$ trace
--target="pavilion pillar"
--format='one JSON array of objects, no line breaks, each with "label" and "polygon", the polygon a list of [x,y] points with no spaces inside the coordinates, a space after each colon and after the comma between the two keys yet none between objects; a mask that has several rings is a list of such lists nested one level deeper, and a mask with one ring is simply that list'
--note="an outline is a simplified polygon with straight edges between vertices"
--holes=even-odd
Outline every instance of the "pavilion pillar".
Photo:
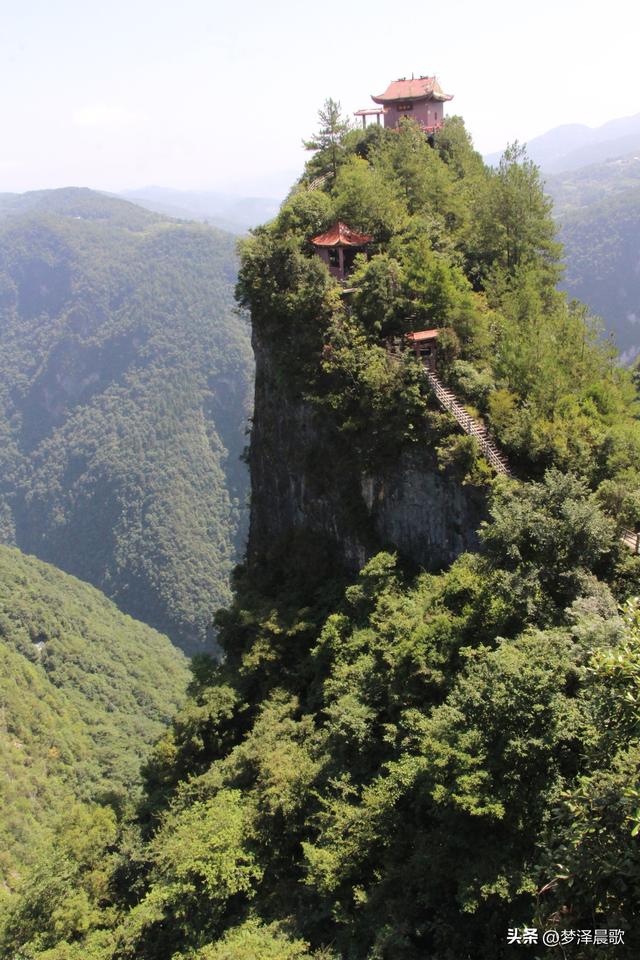
[{"label": "pavilion pillar", "polygon": [[344,263],[344,249],[342,246],[338,246],[339,270],[339,276],[341,280],[344,279],[345,274]]}]

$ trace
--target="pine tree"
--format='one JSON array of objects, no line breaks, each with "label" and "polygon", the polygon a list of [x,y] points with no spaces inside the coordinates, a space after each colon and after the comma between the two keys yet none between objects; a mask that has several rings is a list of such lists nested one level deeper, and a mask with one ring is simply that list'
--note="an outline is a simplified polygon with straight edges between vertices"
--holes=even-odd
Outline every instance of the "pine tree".
[{"label": "pine tree", "polygon": [[318,152],[316,159],[319,164],[318,174],[322,176],[330,174],[334,180],[337,174],[338,162],[344,136],[351,128],[350,122],[341,115],[341,102],[328,98],[318,113],[320,127],[317,133],[309,140],[303,141],[305,149]]}]

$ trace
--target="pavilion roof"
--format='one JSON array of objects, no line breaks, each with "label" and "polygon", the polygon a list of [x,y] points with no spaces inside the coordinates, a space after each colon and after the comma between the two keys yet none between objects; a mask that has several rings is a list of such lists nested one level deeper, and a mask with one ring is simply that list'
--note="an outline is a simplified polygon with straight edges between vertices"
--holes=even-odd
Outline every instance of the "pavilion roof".
[{"label": "pavilion roof", "polygon": [[377,96],[372,95],[372,100],[376,103],[382,104],[397,101],[425,100],[448,101],[452,99],[452,95],[444,93],[436,78],[434,77],[404,78],[392,81],[384,92]]},{"label": "pavilion roof", "polygon": [[310,242],[315,246],[326,247],[349,246],[364,246],[373,240],[373,236],[359,232],[351,228],[339,220],[328,231],[313,238]]},{"label": "pavilion roof", "polygon": [[432,340],[438,337],[439,331],[438,329],[429,329],[426,330],[408,333],[406,336],[411,342],[417,343]]}]

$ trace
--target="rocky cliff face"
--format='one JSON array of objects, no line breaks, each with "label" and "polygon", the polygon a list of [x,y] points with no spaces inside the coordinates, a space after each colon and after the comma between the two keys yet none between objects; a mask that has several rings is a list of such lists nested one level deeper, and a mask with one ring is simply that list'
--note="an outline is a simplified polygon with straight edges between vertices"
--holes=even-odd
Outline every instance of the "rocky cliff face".
[{"label": "rocky cliff face", "polygon": [[396,549],[405,558],[433,571],[449,564],[464,551],[478,549],[477,530],[485,514],[486,504],[483,490],[462,484],[454,474],[439,470],[435,449],[416,445],[399,452],[397,459],[371,471],[360,466],[346,443],[323,415],[300,395],[292,396],[279,375],[272,345],[254,327],[253,340],[256,362],[255,408],[250,451],[252,494],[248,560],[255,563],[284,547],[290,539],[305,531],[326,541],[334,548],[337,559],[350,569],[358,569],[377,549]]}]

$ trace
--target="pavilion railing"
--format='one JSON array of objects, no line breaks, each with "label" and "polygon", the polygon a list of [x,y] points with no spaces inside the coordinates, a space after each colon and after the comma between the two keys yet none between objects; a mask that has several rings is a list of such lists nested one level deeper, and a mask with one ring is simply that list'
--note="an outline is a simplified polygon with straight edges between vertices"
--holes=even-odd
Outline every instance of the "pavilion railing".
[{"label": "pavilion railing", "polygon": [[625,544],[631,548],[636,555],[640,555],[640,532],[633,531],[629,529],[624,529],[622,532],[621,538]]}]

